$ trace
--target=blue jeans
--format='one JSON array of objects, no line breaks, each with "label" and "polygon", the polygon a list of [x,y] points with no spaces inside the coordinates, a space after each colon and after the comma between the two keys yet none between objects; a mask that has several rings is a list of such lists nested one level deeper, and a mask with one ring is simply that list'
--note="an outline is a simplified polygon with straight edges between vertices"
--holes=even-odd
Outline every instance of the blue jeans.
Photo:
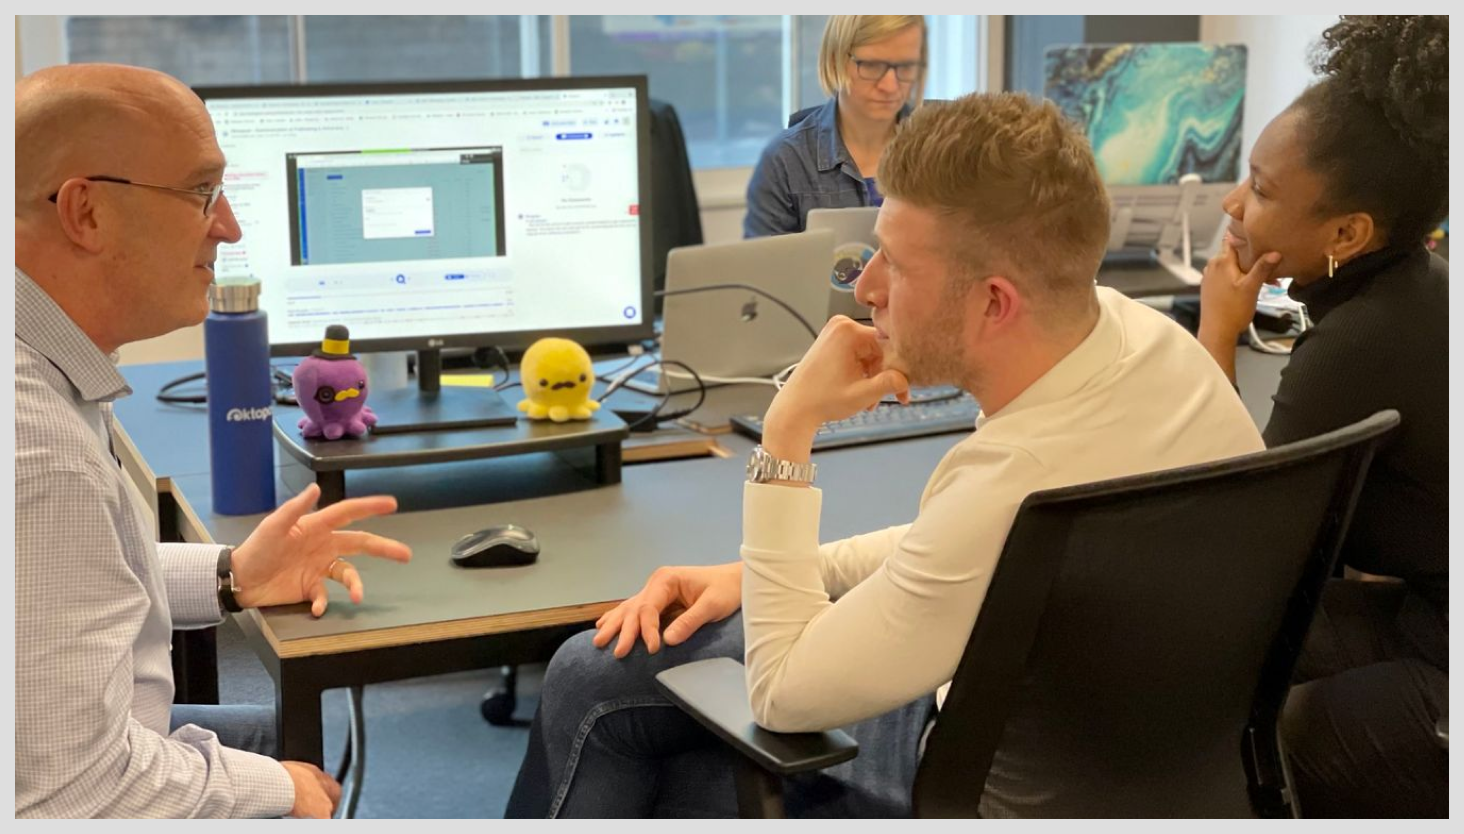
[{"label": "blue jeans", "polygon": [[171,711],[170,729],[175,730],[184,725],[192,724],[214,732],[224,746],[271,757],[278,758],[279,749],[276,731],[275,712],[273,706],[247,705],[215,705],[175,704]]},{"label": "blue jeans", "polygon": [[[649,655],[641,643],[624,660],[591,645],[592,631],[574,636],[558,650],[548,668],[525,759],[506,810],[506,817],[735,817],[737,813],[733,780],[734,752],[662,696],[653,678],[663,669],[715,656],[743,660],[743,630],[740,614],[724,621],[704,626],[686,643]],[[927,696],[900,708],[844,729],[860,743],[856,759],[821,772],[802,775],[785,781],[785,799],[789,816],[814,817],[839,816],[872,817],[908,816],[921,738],[934,709],[933,696]]]}]

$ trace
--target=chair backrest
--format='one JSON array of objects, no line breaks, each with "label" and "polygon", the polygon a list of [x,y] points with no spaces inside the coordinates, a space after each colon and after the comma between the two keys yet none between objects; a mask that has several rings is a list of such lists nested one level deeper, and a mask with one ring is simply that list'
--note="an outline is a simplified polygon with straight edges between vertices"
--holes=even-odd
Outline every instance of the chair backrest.
[{"label": "chair backrest", "polygon": [[802,109],[793,113],[789,117],[787,127],[791,128],[801,122],[821,107],[823,103]]},{"label": "chair backrest", "polygon": [[[652,98],[649,102],[650,118],[650,147],[653,263],[654,271],[654,290],[665,290],[668,252],[674,248],[704,243],[699,207],[684,135],[677,115],[672,104]],[[654,308],[657,315],[662,311],[663,299],[657,295]]]},{"label": "chair backrest", "polygon": [[1377,442],[1398,424],[1397,412],[1386,411],[1327,435],[1232,460],[1031,494],[1019,509],[958,670],[927,743],[914,786],[914,809],[921,816],[1246,816],[1290,813],[1275,725],[1317,598],[1330,573]]}]

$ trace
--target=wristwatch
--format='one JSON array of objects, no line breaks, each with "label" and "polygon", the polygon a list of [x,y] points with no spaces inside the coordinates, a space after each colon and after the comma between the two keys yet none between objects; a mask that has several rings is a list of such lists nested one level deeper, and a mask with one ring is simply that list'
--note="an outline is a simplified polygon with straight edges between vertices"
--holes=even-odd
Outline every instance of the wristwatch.
[{"label": "wristwatch", "polygon": [[752,452],[747,465],[747,475],[750,483],[766,483],[774,481],[783,481],[812,485],[816,476],[816,463],[796,463],[774,457],[765,450],[762,445],[757,445]]},{"label": "wristwatch", "polygon": [[220,553],[217,564],[217,592],[220,609],[225,612],[238,613],[244,610],[237,600],[236,595],[241,589],[237,586],[232,568],[232,558],[233,548],[226,547]]}]

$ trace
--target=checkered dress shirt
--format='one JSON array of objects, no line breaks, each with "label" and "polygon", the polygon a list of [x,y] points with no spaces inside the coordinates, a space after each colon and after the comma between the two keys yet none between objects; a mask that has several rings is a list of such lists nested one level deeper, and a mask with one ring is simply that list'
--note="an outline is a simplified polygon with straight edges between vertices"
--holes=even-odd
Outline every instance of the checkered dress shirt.
[{"label": "checkered dress shirt", "polygon": [[132,393],[115,366],[35,282],[17,268],[15,306],[16,645],[15,768],[16,817],[264,817],[285,815],[293,804],[293,785],[285,769],[273,759],[222,746],[214,733],[189,725],[169,733],[173,686],[170,656],[171,629],[211,625],[220,621],[215,578],[217,545],[158,544],[111,450],[112,400]]}]

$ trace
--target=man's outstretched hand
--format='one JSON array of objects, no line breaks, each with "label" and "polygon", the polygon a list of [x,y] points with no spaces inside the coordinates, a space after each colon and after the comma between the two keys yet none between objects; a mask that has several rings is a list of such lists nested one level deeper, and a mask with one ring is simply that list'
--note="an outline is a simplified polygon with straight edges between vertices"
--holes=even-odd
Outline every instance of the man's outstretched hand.
[{"label": "man's outstretched hand", "polygon": [[323,615],[328,603],[325,581],[330,578],[347,588],[353,603],[361,603],[365,590],[358,571],[343,557],[360,554],[402,562],[410,561],[411,549],[404,543],[366,532],[340,529],[354,522],[396,511],[396,499],[390,496],[372,496],[345,500],[311,513],[319,496],[319,487],[313,483],[264,519],[233,555],[234,577],[241,590],[236,596],[241,607],[257,607],[310,601],[313,616]]}]

